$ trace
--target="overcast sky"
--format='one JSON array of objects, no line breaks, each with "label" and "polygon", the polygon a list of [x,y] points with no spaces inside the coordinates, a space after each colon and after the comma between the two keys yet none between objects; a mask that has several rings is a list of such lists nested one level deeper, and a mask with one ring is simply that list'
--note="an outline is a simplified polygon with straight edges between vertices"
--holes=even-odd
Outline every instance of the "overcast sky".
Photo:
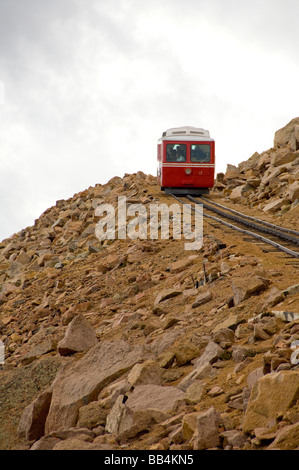
[{"label": "overcast sky", "polygon": [[225,171],[227,163],[236,164],[247,159],[256,151],[261,152],[272,147],[275,131],[299,115],[298,0],[146,0],[0,0],[0,240],[33,224],[36,218],[59,199],[66,199],[96,183],[105,183],[112,177],[140,171],[156,175],[156,144],[163,131],[171,127],[186,125],[207,128],[216,142],[217,172]]}]

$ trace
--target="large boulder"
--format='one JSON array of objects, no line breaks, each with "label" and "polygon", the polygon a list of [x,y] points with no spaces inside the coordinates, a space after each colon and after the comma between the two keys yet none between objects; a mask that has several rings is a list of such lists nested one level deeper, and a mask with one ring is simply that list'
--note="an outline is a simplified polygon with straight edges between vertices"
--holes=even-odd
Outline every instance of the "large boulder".
[{"label": "large boulder", "polygon": [[264,173],[262,176],[261,180],[261,184],[263,188],[265,187],[274,181],[274,182],[277,181],[277,177],[282,173],[285,171],[285,166],[281,167],[274,168],[273,166],[270,166]]},{"label": "large boulder", "polygon": [[46,390],[29,405],[25,409],[21,418],[18,428],[18,434],[20,438],[24,438],[28,441],[41,439],[39,438],[43,436],[45,428],[45,424],[49,409],[51,400],[52,394],[51,390]]},{"label": "large boulder", "polygon": [[124,403],[123,397],[119,397],[107,418],[106,431],[117,436],[117,441],[124,441],[135,436],[141,432],[146,431],[151,424],[160,422],[170,418],[171,414],[177,410],[181,403],[185,403],[184,399],[185,393],[175,387],[167,386],[162,386],[150,384],[137,386],[134,391]]},{"label": "large boulder", "polygon": [[287,190],[287,194],[288,200],[289,198],[291,202],[297,201],[295,200],[299,199],[299,182],[297,181],[296,181],[289,186]]},{"label": "large boulder", "polygon": [[281,209],[284,205],[288,203],[288,199],[286,198],[278,198],[273,200],[264,206],[263,211],[263,212],[268,213],[274,213]]},{"label": "large boulder", "polygon": [[182,401],[185,397],[185,393],[175,387],[167,386],[162,386],[151,384],[147,385],[140,385],[136,387],[134,391],[129,397],[126,403],[127,406],[133,410],[150,409],[155,409],[165,413],[171,413],[175,410],[178,403]]},{"label": "large boulder", "polygon": [[91,348],[79,361],[67,363],[59,372],[52,385],[53,391],[51,404],[46,424],[46,432],[49,433],[53,431],[70,428],[76,425],[80,407],[96,400],[101,390],[133,367],[137,362],[143,362],[144,358],[144,350],[141,346],[131,347],[127,342],[121,341],[104,341]]},{"label": "large boulder", "polygon": [[299,397],[299,372],[295,371],[280,371],[282,372],[268,374],[259,379],[253,386],[244,419],[243,426],[243,432],[248,433],[252,432],[254,428],[267,426],[280,414],[290,409]]},{"label": "large boulder", "polygon": [[295,130],[295,126],[299,126],[299,117],[292,119],[286,126],[276,131],[274,139],[274,143],[275,147],[283,147],[290,143],[292,139],[294,136]]},{"label": "large boulder", "polygon": [[239,202],[242,198],[244,195],[245,191],[244,191],[246,186],[245,184],[237,186],[233,189],[229,197],[234,202]]},{"label": "large boulder", "polygon": [[298,153],[292,152],[291,152],[287,149],[283,149],[276,151],[272,158],[271,163],[275,166],[273,167],[278,167],[286,164],[292,162],[298,158]]},{"label": "large boulder", "polygon": [[72,321],[70,322],[66,331],[65,337],[58,344],[58,350],[59,354],[64,356],[72,354],[78,352],[86,351],[99,342],[94,329],[85,318],[82,314],[81,314],[74,317]]},{"label": "large boulder", "polygon": [[231,164],[227,164],[226,172],[224,176],[224,182],[228,182],[237,178],[239,178],[242,176],[240,170],[235,166]]},{"label": "large boulder", "polygon": [[245,172],[249,170],[254,170],[260,158],[260,154],[257,152],[255,152],[248,160],[241,162],[238,166],[238,167],[241,172]]}]

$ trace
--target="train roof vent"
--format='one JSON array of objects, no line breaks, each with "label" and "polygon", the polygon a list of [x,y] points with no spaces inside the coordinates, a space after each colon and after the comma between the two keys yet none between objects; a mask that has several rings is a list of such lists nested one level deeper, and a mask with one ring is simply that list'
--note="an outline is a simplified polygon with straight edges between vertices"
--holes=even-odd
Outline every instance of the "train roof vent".
[{"label": "train roof vent", "polygon": [[188,126],[183,126],[185,127],[171,128],[167,130],[168,131],[163,132],[162,137],[170,136],[175,135],[198,135],[206,137],[210,137],[210,135],[209,131],[201,128],[199,128]]}]

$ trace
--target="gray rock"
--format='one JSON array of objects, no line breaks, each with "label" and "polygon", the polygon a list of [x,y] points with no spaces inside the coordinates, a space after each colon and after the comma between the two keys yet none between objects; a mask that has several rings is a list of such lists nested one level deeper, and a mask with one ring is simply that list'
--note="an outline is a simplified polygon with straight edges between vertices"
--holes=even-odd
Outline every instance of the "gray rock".
[{"label": "gray rock", "polygon": [[175,387],[154,385],[150,384],[151,385],[141,385],[136,387],[134,391],[129,397],[126,403],[127,406],[133,410],[137,410],[154,409],[161,411],[165,413],[171,413],[176,410],[180,402],[184,401],[185,393]]},{"label": "gray rock", "polygon": [[215,376],[217,373],[210,363],[209,362],[197,368],[196,368],[181,380],[177,387],[178,388],[183,391],[186,391],[191,384],[196,381]]},{"label": "gray rock", "polygon": [[193,308],[199,307],[200,306],[206,303],[207,303],[212,300],[213,296],[211,292],[210,291],[204,292],[206,293],[201,294],[197,297],[192,305]]},{"label": "gray rock", "polygon": [[212,364],[217,361],[216,360],[220,358],[224,352],[224,349],[219,346],[219,345],[212,341],[210,341],[205,349],[203,353],[199,358],[195,359],[193,363],[196,368],[199,368],[207,364]]},{"label": "gray rock", "polygon": [[294,295],[298,293],[299,293],[299,284],[297,284],[292,286],[291,286],[283,291],[284,294],[287,295]]},{"label": "gray rock", "polygon": [[223,440],[223,447],[229,446],[234,447],[243,448],[246,443],[247,441],[248,443],[248,436],[246,436],[243,432],[236,430],[229,430],[220,434],[220,435]]},{"label": "gray rock", "polygon": [[34,361],[41,356],[50,352],[56,350],[57,344],[56,340],[53,338],[49,338],[43,340],[31,348],[27,353],[23,355],[21,360],[24,365],[27,365]]},{"label": "gray rock", "polygon": [[222,420],[221,416],[219,412],[213,408],[211,408],[207,411],[199,414],[197,417],[196,429],[193,437],[191,441],[194,450],[202,450],[214,448],[220,446],[221,441],[220,440],[219,428],[222,424]]},{"label": "gray rock", "polygon": [[182,294],[182,290],[176,289],[165,289],[157,295],[157,296],[154,303],[156,307],[159,303],[160,303],[166,300],[170,299],[179,295]]},{"label": "gray rock", "polygon": [[196,380],[190,385],[186,391],[185,399],[187,404],[190,405],[194,405],[200,402],[202,399],[206,391],[206,384],[200,380]]},{"label": "gray rock", "polygon": [[156,356],[160,356],[160,355],[171,347],[179,337],[184,335],[186,330],[182,329],[176,329],[178,330],[173,329],[175,330],[167,331],[163,334],[159,336],[153,341],[149,344],[151,350]]},{"label": "gray rock", "polygon": [[234,342],[235,338],[235,334],[234,334],[233,330],[232,330],[228,328],[223,328],[213,333],[212,338],[215,343],[219,344],[219,346],[225,349],[230,348]]},{"label": "gray rock", "polygon": [[185,395],[182,391],[174,387],[164,387],[156,385],[141,385],[136,387],[133,393],[129,396],[128,400],[124,403],[123,397],[119,397],[107,418],[106,431],[114,434],[119,442],[125,442],[126,440],[134,437],[141,432],[146,431],[151,424],[162,422],[171,417],[171,414],[177,410],[180,404],[185,403],[184,399]]},{"label": "gray rock", "polygon": [[58,351],[60,355],[64,356],[72,354],[78,352],[86,351],[99,342],[94,329],[84,317],[81,313],[74,318],[68,325],[64,339],[58,343]]},{"label": "gray rock", "polygon": [[238,363],[243,361],[248,357],[251,355],[251,350],[248,349],[240,346],[233,346],[232,351],[232,357],[236,363],[237,361]]},{"label": "gray rock", "polygon": [[275,132],[274,143],[275,147],[284,147],[291,141],[292,135],[293,135],[295,131],[295,125],[296,127],[299,123],[299,118],[293,118],[287,125],[280,129]]},{"label": "gray rock", "polygon": [[28,440],[28,441],[40,439],[44,434],[45,424],[49,409],[52,395],[52,393],[50,390],[46,390],[37,398],[29,405],[25,408],[18,427],[18,433],[19,437]]}]

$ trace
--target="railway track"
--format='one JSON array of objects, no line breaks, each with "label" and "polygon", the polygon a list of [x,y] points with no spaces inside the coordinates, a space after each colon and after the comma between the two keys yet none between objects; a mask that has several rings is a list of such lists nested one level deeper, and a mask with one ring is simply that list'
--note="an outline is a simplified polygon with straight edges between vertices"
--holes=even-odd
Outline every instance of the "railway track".
[{"label": "railway track", "polygon": [[[203,213],[204,216],[231,229],[239,232],[246,236],[246,241],[254,239],[263,244],[270,245],[275,249],[285,253],[292,258],[299,259],[299,232],[297,231],[275,225],[257,218],[249,216],[224,206],[218,203],[209,200],[203,196],[196,198],[192,196],[185,196],[186,200],[193,202],[195,206],[191,206],[194,211],[199,211],[196,205],[202,205],[204,210]],[[171,193],[173,197],[183,204],[187,203],[179,197]],[[231,220],[233,223],[226,221]],[[269,238],[264,236],[265,233]],[[294,250],[295,246],[298,251]],[[283,245],[280,241],[283,241]],[[217,216],[211,214],[216,214]]]}]

